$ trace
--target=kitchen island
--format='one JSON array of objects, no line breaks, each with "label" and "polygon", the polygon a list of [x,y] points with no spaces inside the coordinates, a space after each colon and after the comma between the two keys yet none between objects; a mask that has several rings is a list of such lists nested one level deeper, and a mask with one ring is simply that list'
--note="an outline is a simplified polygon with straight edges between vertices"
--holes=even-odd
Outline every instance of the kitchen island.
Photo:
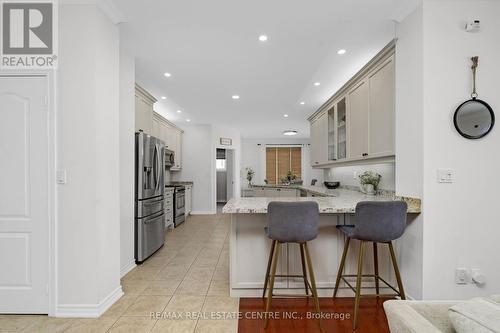
[{"label": "kitchen island", "polygon": [[[420,211],[420,200],[415,198],[398,197],[393,195],[384,195],[370,196],[357,191],[342,189],[338,189],[329,193],[329,197],[253,197],[232,199],[223,207],[223,213],[231,215],[230,248],[230,292],[232,297],[256,297],[261,296],[271,241],[265,235],[264,228],[267,224],[267,204],[272,201],[284,201],[288,202],[305,201],[314,201],[318,203],[320,212],[319,231],[318,237],[309,243],[309,249],[311,253],[319,296],[331,296],[344,244],[344,236],[334,228],[338,224],[355,224],[353,214],[357,203],[363,201],[379,201],[402,200],[406,201],[408,205],[408,222],[409,224]],[[295,244],[282,244],[278,263],[277,274],[301,275],[301,271],[299,246]],[[276,278],[275,288],[280,289],[279,293],[297,293],[299,289],[303,289],[303,280],[298,278]],[[379,270],[381,275],[394,284],[394,279],[386,246],[379,245]],[[355,258],[359,243],[353,241],[347,258],[345,272],[355,272]],[[364,272],[373,272],[373,260],[365,260]],[[352,295],[343,287],[339,292],[339,296]],[[367,258],[373,258],[372,252],[368,251]],[[397,254],[399,248],[397,240],[395,244]],[[372,287],[367,283],[368,288]]]}]

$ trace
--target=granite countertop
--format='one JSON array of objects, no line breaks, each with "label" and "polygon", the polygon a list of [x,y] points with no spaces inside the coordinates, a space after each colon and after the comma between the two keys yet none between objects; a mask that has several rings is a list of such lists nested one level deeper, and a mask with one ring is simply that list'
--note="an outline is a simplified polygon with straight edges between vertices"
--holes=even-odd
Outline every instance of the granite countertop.
[{"label": "granite countertop", "polygon": [[171,181],[170,184],[179,185],[193,185],[193,181]]},{"label": "granite countertop", "polygon": [[[343,189],[329,190],[323,189],[328,192],[328,196],[320,197],[285,197],[281,198],[257,197],[249,197],[232,199],[223,207],[223,213],[250,214],[263,214],[267,213],[267,207],[270,201],[275,201],[290,202],[313,201],[318,202],[320,213],[355,213],[355,208],[357,203],[363,201],[385,201],[402,200],[408,203],[408,213],[421,213],[421,200],[416,198],[402,197],[391,195],[367,195],[355,190]],[[285,187],[307,190],[307,186],[292,185]],[[268,185],[270,188],[274,185]],[[318,190],[322,189],[314,187]]]}]

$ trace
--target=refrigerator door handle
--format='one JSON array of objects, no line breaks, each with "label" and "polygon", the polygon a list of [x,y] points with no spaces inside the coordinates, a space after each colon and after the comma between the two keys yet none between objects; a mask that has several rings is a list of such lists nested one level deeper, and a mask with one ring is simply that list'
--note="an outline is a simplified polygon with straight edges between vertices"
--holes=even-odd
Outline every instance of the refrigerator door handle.
[{"label": "refrigerator door handle", "polygon": [[153,156],[153,164],[154,162],[153,169],[153,175],[155,183],[154,184],[154,193],[158,192],[157,191],[159,179],[159,172],[158,168],[157,159],[158,153],[157,144],[155,144]]},{"label": "refrigerator door handle", "polygon": [[144,224],[147,224],[153,221],[155,221],[159,218],[163,216],[164,216],[164,212],[163,211],[151,217],[148,217],[145,221],[144,219]]},{"label": "refrigerator door handle", "polygon": [[158,193],[160,185],[161,175],[161,170],[160,155],[160,151],[159,146],[157,143],[155,146],[156,152],[157,150],[156,159],[157,177],[155,191],[155,193]]}]

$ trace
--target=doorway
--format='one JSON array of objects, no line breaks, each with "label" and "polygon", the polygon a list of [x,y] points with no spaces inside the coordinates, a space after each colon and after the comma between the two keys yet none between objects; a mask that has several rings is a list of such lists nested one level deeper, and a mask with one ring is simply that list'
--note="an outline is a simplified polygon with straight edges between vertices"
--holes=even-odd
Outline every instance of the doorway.
[{"label": "doorway", "polygon": [[50,141],[51,143],[50,109],[48,103],[48,76],[8,75],[0,75],[0,152],[3,157],[0,166],[0,264],[2,270],[0,277],[0,313],[18,313],[47,314],[49,310],[49,238],[51,214],[51,196],[50,175],[52,171]]},{"label": "doorway", "polygon": [[216,148],[216,200],[217,204],[221,204],[225,203],[234,197],[234,151],[231,149],[224,149]]}]

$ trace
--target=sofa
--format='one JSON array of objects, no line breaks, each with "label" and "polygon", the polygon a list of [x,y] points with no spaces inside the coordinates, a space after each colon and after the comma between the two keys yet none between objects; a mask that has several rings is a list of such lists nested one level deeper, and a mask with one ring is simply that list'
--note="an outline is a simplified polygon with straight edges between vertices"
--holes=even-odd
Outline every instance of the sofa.
[{"label": "sofa", "polygon": [[390,300],[383,303],[388,322],[391,333],[456,333],[448,316],[448,309],[458,302],[428,301],[412,301]]},{"label": "sofa", "polygon": [[493,333],[500,332],[500,295],[493,295],[495,296],[476,298],[466,301],[414,301],[390,300],[383,303],[391,333]]}]

